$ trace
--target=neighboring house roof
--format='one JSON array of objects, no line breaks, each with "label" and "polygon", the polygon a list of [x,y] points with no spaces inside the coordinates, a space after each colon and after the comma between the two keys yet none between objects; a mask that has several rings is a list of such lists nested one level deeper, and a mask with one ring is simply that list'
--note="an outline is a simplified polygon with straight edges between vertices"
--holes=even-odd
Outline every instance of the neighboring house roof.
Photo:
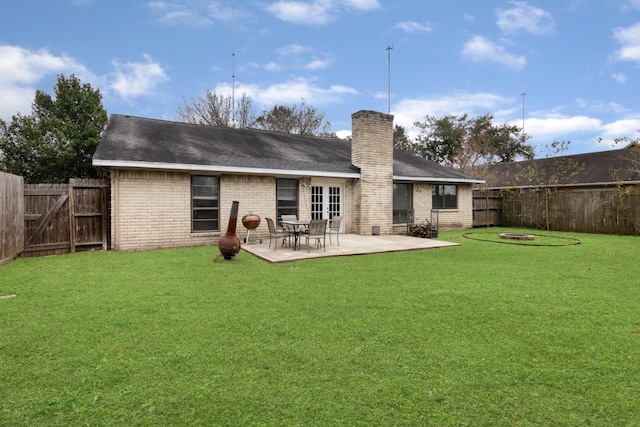
[{"label": "neighboring house roof", "polygon": [[[335,138],[324,138],[250,129],[226,128],[120,115],[111,115],[107,127],[93,158],[94,166],[204,171],[255,174],[270,174],[296,176],[314,176],[356,178],[360,177],[360,170],[351,163],[351,141]],[[400,150],[394,150],[394,179],[439,182],[464,182],[479,183],[483,181],[466,174],[447,168],[436,163]]]},{"label": "neighboring house roof", "polygon": [[640,184],[640,149],[637,145],[633,144],[622,149],[574,155],[551,157],[517,162],[493,164],[487,167],[486,189],[529,188],[546,186],[551,187],[594,187],[613,186],[621,184]]}]

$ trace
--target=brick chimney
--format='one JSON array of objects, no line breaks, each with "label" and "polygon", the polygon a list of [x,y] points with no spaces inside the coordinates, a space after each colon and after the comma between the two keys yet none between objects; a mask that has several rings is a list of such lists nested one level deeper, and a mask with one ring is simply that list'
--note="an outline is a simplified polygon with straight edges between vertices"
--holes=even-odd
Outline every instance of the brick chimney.
[{"label": "brick chimney", "polygon": [[351,150],[352,164],[360,168],[361,178],[354,186],[355,205],[354,220],[354,232],[363,235],[370,235],[377,231],[381,234],[392,234],[393,226],[393,120],[394,116],[378,112],[362,110],[352,114],[352,137]]}]

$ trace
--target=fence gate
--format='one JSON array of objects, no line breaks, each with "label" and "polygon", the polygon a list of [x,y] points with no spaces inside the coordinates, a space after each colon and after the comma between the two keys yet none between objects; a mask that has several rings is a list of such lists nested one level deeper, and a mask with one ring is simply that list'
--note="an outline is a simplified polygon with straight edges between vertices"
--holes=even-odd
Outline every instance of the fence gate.
[{"label": "fence gate", "polygon": [[502,216],[503,196],[500,191],[473,191],[473,227],[481,227],[498,226],[502,225]]},{"label": "fence gate", "polygon": [[23,256],[32,256],[51,255],[93,249],[108,249],[109,223],[109,185],[107,180],[73,179],[67,184],[26,184],[24,190],[25,246]]}]

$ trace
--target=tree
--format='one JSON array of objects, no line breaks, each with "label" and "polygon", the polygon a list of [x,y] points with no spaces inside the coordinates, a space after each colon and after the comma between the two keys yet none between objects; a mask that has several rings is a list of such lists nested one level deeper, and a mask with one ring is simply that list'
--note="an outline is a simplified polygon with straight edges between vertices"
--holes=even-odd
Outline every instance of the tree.
[{"label": "tree", "polygon": [[291,105],[276,105],[270,110],[265,110],[256,120],[256,126],[265,130],[304,135],[321,136],[336,136],[330,133],[331,124],[325,121],[325,114],[318,111],[315,107],[309,106],[303,101],[299,104]]},{"label": "tree", "polygon": [[233,107],[233,97],[218,94],[214,91],[207,90],[205,96],[197,98],[190,103],[183,97],[183,106],[178,107],[177,112],[178,117],[183,121],[188,123],[223,127],[246,128],[251,127],[255,125],[255,109],[253,105],[253,101],[244,93]]},{"label": "tree", "polygon": [[[585,163],[568,156],[561,155],[568,151],[571,143],[570,141],[556,141],[543,147],[544,158],[534,160],[529,162],[516,173],[514,178],[516,182],[526,182],[534,190],[538,205],[535,211],[541,213],[541,220],[535,224],[538,228],[550,230],[552,225],[551,209],[550,205],[554,197],[558,184],[569,184],[575,181],[575,177],[585,169]],[[521,199],[527,198],[532,199],[531,195],[519,194]]]},{"label": "tree", "polygon": [[411,151],[413,143],[410,138],[406,133],[405,127],[399,125],[395,125],[393,131],[393,141],[394,147],[407,151]]},{"label": "tree", "polygon": [[[640,178],[640,138],[623,137],[614,139],[613,147],[616,148],[623,144],[624,149],[618,151],[619,163],[619,167],[610,171],[612,177],[618,181],[618,198],[620,202],[625,202],[630,195],[639,190],[634,186],[626,185],[625,181]],[[636,218],[633,222],[633,226],[636,232],[640,234],[640,215],[636,215]],[[602,138],[599,138],[599,143],[603,142]],[[620,205],[628,206],[627,202]]]},{"label": "tree", "polygon": [[449,167],[455,168],[473,174],[482,164],[512,161],[520,157],[528,159],[534,157],[534,148],[526,143],[527,138],[517,126],[505,124],[497,125],[493,124],[494,115],[488,113],[481,116],[471,118],[466,114],[460,116],[448,115],[438,118],[426,115],[424,122],[414,122],[419,131],[417,139],[408,147],[410,151]]},{"label": "tree", "polygon": [[106,170],[94,167],[92,163],[92,158],[107,122],[107,113],[102,104],[102,96],[99,90],[93,88],[88,84],[83,84],[72,74],[67,80],[64,75],[58,75],[53,97],[41,90],[36,91],[31,114],[27,116],[17,113],[8,124],[0,119],[0,168],[7,172],[23,176],[27,183],[66,183],[71,178],[97,178],[106,176]]}]

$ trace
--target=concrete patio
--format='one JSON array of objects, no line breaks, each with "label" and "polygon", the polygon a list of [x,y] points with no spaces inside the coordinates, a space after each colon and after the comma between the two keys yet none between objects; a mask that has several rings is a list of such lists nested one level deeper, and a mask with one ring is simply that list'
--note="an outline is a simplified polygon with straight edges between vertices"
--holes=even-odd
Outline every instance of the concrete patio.
[{"label": "concrete patio", "polygon": [[341,234],[339,238],[340,242],[339,247],[334,234],[331,244],[327,235],[325,252],[322,248],[317,249],[314,245],[308,249],[304,244],[296,250],[288,246],[282,246],[282,239],[277,240],[278,246],[274,252],[274,240],[270,249],[268,236],[262,243],[252,241],[248,244],[242,244],[242,249],[266,261],[273,263],[288,262],[306,259],[390,252],[440,248],[458,246],[460,244],[431,239],[427,239],[400,235],[366,236],[351,234]]}]

